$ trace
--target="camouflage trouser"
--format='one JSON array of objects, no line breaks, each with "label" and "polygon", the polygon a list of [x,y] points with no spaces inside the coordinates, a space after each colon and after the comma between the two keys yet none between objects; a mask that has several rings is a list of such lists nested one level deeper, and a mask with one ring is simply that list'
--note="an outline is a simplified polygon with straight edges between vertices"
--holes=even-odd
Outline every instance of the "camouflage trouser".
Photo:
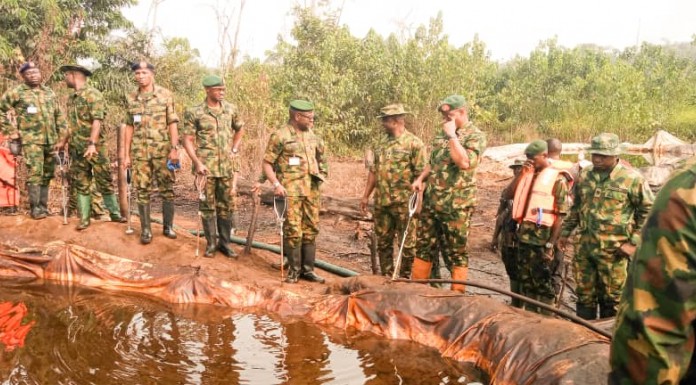
[{"label": "camouflage trouser", "polygon": [[438,251],[441,252],[446,265],[451,269],[452,266],[468,266],[468,254],[466,248],[470,224],[471,215],[474,209],[470,207],[454,213],[442,213],[431,210],[427,210],[422,214],[419,222],[420,226],[419,228],[420,236],[417,241],[417,249],[418,257],[426,261],[431,261]]},{"label": "camouflage trouser", "polygon": [[233,177],[208,177],[204,186],[206,201],[199,201],[199,210],[204,218],[211,218],[215,216],[222,219],[230,219],[231,215],[235,210],[233,191]]},{"label": "camouflage trouser", "polygon": [[113,195],[115,191],[112,181],[110,166],[110,161],[105,148],[92,158],[88,159],[81,154],[71,153],[70,178],[78,194],[89,195],[91,191],[92,182],[96,185],[97,190],[104,195]]},{"label": "camouflage trouser", "polygon": [[[90,188],[91,196],[91,200],[92,216],[99,217],[107,213],[107,211],[103,203],[103,198],[101,194],[96,187],[96,185],[93,181]],[[71,212],[76,212],[77,208],[77,195],[78,193],[74,183],[73,183],[71,179],[69,188],[68,211]]]},{"label": "camouflage trouser", "polygon": [[602,308],[617,310],[617,306],[627,277],[628,258],[617,253],[619,247],[622,242],[605,242],[601,244],[592,236],[580,235],[579,244],[574,262],[576,285],[577,303],[589,309],[596,309],[598,305]]},{"label": "camouflage trouser", "polygon": [[283,227],[285,243],[292,249],[300,247],[303,244],[314,244],[319,231],[318,227],[319,223],[320,199],[318,188],[312,188],[310,192],[310,196],[300,197],[295,196],[291,197],[286,197],[286,206],[285,221]]},{"label": "camouflage trouser", "polygon": [[174,195],[173,186],[175,181],[174,172],[167,169],[167,157],[154,157],[146,159],[134,159],[132,172],[133,176],[133,184],[136,188],[137,192],[137,203],[142,205],[149,204],[151,194],[154,190],[151,185],[155,182],[164,201],[174,201]]},{"label": "camouflage trouser", "polygon": [[[395,204],[395,205],[384,207],[375,206],[374,221],[374,229],[378,242],[378,252],[380,263],[380,268],[383,275],[392,275],[394,268],[394,239],[396,238],[399,245],[401,244],[407,224],[409,220],[407,204]],[[416,253],[416,237],[417,219],[414,217],[408,227],[408,233],[404,242],[401,266],[399,274],[401,277],[410,278],[411,269]]]},{"label": "camouflage trouser", "polygon": [[22,149],[27,173],[26,181],[27,185],[37,185],[48,186],[54,177],[55,167],[55,163],[52,146],[48,145],[24,144]]},{"label": "camouflage trouser", "polygon": [[506,272],[508,275],[510,280],[519,280],[519,274],[521,262],[520,263],[519,249],[518,245],[514,247],[506,246],[500,247],[501,258],[503,262]]},{"label": "camouflage trouser", "polygon": [[[521,242],[519,245],[519,271],[520,293],[525,296],[547,304],[554,304],[556,294],[553,287],[552,276],[552,267],[553,261],[548,261],[544,260],[543,255],[545,251],[545,247]],[[536,310],[536,307],[524,306],[530,310]]]}]

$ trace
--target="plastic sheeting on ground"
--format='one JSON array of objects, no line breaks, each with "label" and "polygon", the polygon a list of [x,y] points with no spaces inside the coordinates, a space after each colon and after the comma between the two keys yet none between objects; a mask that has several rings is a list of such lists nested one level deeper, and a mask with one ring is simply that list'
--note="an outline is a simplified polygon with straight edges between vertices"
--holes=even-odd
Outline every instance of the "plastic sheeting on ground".
[{"label": "plastic sheeting on ground", "polygon": [[55,280],[68,285],[76,284],[110,290],[128,291],[147,294],[173,303],[205,303],[240,309],[272,311],[282,316],[302,317],[317,323],[340,328],[352,328],[386,337],[411,340],[438,349],[444,356],[475,364],[485,371],[493,384],[586,384],[605,383],[607,376],[609,343],[607,339],[574,324],[521,311],[484,297],[463,296],[417,284],[391,283],[383,277],[356,277],[342,280],[330,289],[330,294],[305,297],[286,291],[279,287],[265,288],[246,283],[225,281],[189,267],[172,268],[129,260],[63,242],[54,242],[37,248],[17,249],[7,245],[0,245],[0,275],[15,278]]}]

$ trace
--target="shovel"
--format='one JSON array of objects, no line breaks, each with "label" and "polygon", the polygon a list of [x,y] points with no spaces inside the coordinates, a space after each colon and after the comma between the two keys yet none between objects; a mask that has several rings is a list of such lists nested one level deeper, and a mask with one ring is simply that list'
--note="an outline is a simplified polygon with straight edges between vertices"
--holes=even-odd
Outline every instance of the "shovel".
[{"label": "shovel", "polygon": [[413,216],[416,212],[418,207],[418,193],[414,192],[409,200],[409,205],[408,209],[409,211],[409,215],[406,228],[404,232],[399,250],[394,267],[394,270],[392,276],[392,280],[396,280],[399,276],[400,266],[401,268],[402,255],[404,246],[411,220]]}]

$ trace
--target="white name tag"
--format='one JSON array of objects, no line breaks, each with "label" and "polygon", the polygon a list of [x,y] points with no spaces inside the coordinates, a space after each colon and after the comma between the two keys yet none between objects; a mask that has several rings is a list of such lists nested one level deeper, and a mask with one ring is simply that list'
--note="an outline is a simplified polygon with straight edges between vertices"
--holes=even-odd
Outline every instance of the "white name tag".
[{"label": "white name tag", "polygon": [[290,157],[289,159],[289,163],[287,163],[291,166],[299,166],[300,164],[300,158],[298,157]]},{"label": "white name tag", "polygon": [[33,105],[31,105],[27,107],[27,113],[30,114],[36,114],[38,111],[37,107]]},{"label": "white name tag", "polygon": [[133,116],[133,122],[136,123],[140,123],[142,119],[142,116],[139,114],[137,114]]}]

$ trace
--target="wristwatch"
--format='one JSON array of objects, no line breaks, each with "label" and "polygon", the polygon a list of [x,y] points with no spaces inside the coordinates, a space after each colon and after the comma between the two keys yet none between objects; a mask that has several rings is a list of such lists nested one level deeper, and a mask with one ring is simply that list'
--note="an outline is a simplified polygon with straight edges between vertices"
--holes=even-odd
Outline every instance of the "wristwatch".
[{"label": "wristwatch", "polygon": [[548,242],[543,246],[547,249],[552,249],[554,247],[552,243]]},{"label": "wristwatch", "polygon": [[94,141],[90,140],[89,139],[87,143],[89,147],[91,145],[96,145]]},{"label": "wristwatch", "polygon": [[273,183],[273,187],[276,188],[279,186],[280,186],[280,182],[279,181],[275,181],[277,182]]}]

